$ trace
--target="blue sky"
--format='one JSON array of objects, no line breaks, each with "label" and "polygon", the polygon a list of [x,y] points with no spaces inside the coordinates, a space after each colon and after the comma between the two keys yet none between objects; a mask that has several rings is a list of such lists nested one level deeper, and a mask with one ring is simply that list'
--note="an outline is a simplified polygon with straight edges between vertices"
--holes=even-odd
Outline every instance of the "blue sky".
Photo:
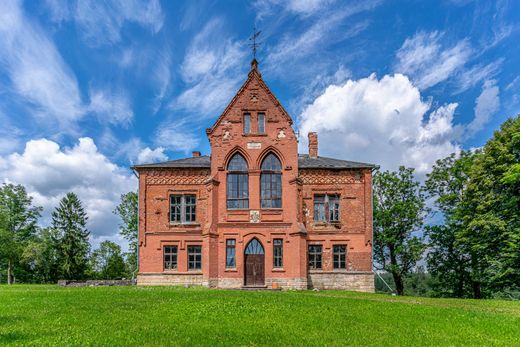
[{"label": "blue sky", "polygon": [[516,1],[347,1],[321,0],[283,1],[70,1],[6,1],[0,2],[0,180],[25,184],[37,204],[45,207],[44,225],[53,207],[67,191],[77,191],[87,207],[94,241],[108,239],[117,240],[117,218],[111,213],[121,193],[137,188],[136,180],[129,168],[132,164],[178,158],[197,150],[210,153],[204,129],[212,125],[246,77],[252,56],[247,42],[255,24],[262,32],[258,58],[263,77],[295,121],[295,128],[299,131],[301,152],[305,152],[307,131],[318,131],[321,155],[376,163],[389,170],[404,165],[415,167],[422,178],[436,160],[456,151],[482,146],[504,120],[520,112],[520,3]]}]

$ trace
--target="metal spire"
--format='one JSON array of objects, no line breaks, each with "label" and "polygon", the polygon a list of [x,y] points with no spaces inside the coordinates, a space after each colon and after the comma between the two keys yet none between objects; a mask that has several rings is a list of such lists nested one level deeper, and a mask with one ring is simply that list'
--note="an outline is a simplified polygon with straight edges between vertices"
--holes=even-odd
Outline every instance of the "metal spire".
[{"label": "metal spire", "polygon": [[253,42],[250,44],[249,45],[251,48],[253,52],[253,59],[256,60],[256,56],[257,48],[262,44],[259,42],[257,42],[257,39],[261,33],[261,31],[257,31],[256,26],[255,24],[253,35],[248,39]]}]

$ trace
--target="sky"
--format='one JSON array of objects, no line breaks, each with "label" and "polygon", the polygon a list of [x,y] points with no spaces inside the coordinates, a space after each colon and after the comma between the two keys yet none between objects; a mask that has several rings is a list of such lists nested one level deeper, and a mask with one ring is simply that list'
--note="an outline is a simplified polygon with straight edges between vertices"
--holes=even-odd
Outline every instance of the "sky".
[{"label": "sky", "polygon": [[212,125],[247,77],[252,56],[248,40],[256,26],[261,32],[257,57],[263,78],[294,120],[301,153],[306,153],[308,131],[318,131],[320,155],[379,164],[383,170],[394,170],[401,165],[416,168],[417,177],[422,180],[435,162],[453,152],[481,147],[506,119],[520,113],[520,2],[455,0],[409,1],[372,0],[354,1],[327,0],[197,1],[25,1],[4,0],[0,2],[0,181],[25,185],[35,204],[44,207],[42,225],[49,225],[52,210],[69,190],[77,193],[86,208],[93,244],[107,239],[126,245],[118,234],[119,219],[112,213],[122,194],[137,189],[137,179],[130,168],[133,164],[154,162],[190,156],[194,149],[210,155],[205,129]]}]

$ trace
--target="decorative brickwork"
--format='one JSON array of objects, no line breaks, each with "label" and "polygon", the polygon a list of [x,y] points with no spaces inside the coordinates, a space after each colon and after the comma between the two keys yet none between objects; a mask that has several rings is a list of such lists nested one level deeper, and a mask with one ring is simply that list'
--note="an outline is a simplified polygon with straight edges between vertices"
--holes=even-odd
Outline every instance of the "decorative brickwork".
[{"label": "decorative brickwork", "polygon": [[210,174],[209,170],[171,170],[151,170],[146,173],[146,184],[149,185],[202,185],[210,178]]},{"label": "decorative brickwork", "polygon": [[326,170],[321,169],[319,170],[306,169],[299,172],[299,177],[304,185],[323,185],[342,184],[346,184],[363,183],[363,175],[359,172],[354,171],[356,170],[336,170],[338,171]]}]

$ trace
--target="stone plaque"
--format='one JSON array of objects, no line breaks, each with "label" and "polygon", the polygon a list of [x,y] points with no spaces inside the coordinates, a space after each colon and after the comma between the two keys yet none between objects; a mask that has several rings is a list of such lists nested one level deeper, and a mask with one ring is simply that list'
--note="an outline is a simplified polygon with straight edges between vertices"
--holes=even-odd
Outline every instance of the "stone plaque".
[{"label": "stone plaque", "polygon": [[259,223],[260,221],[260,212],[257,210],[250,210],[250,223]]},{"label": "stone plaque", "polygon": [[255,142],[251,142],[247,143],[247,149],[261,149],[261,143]]}]

